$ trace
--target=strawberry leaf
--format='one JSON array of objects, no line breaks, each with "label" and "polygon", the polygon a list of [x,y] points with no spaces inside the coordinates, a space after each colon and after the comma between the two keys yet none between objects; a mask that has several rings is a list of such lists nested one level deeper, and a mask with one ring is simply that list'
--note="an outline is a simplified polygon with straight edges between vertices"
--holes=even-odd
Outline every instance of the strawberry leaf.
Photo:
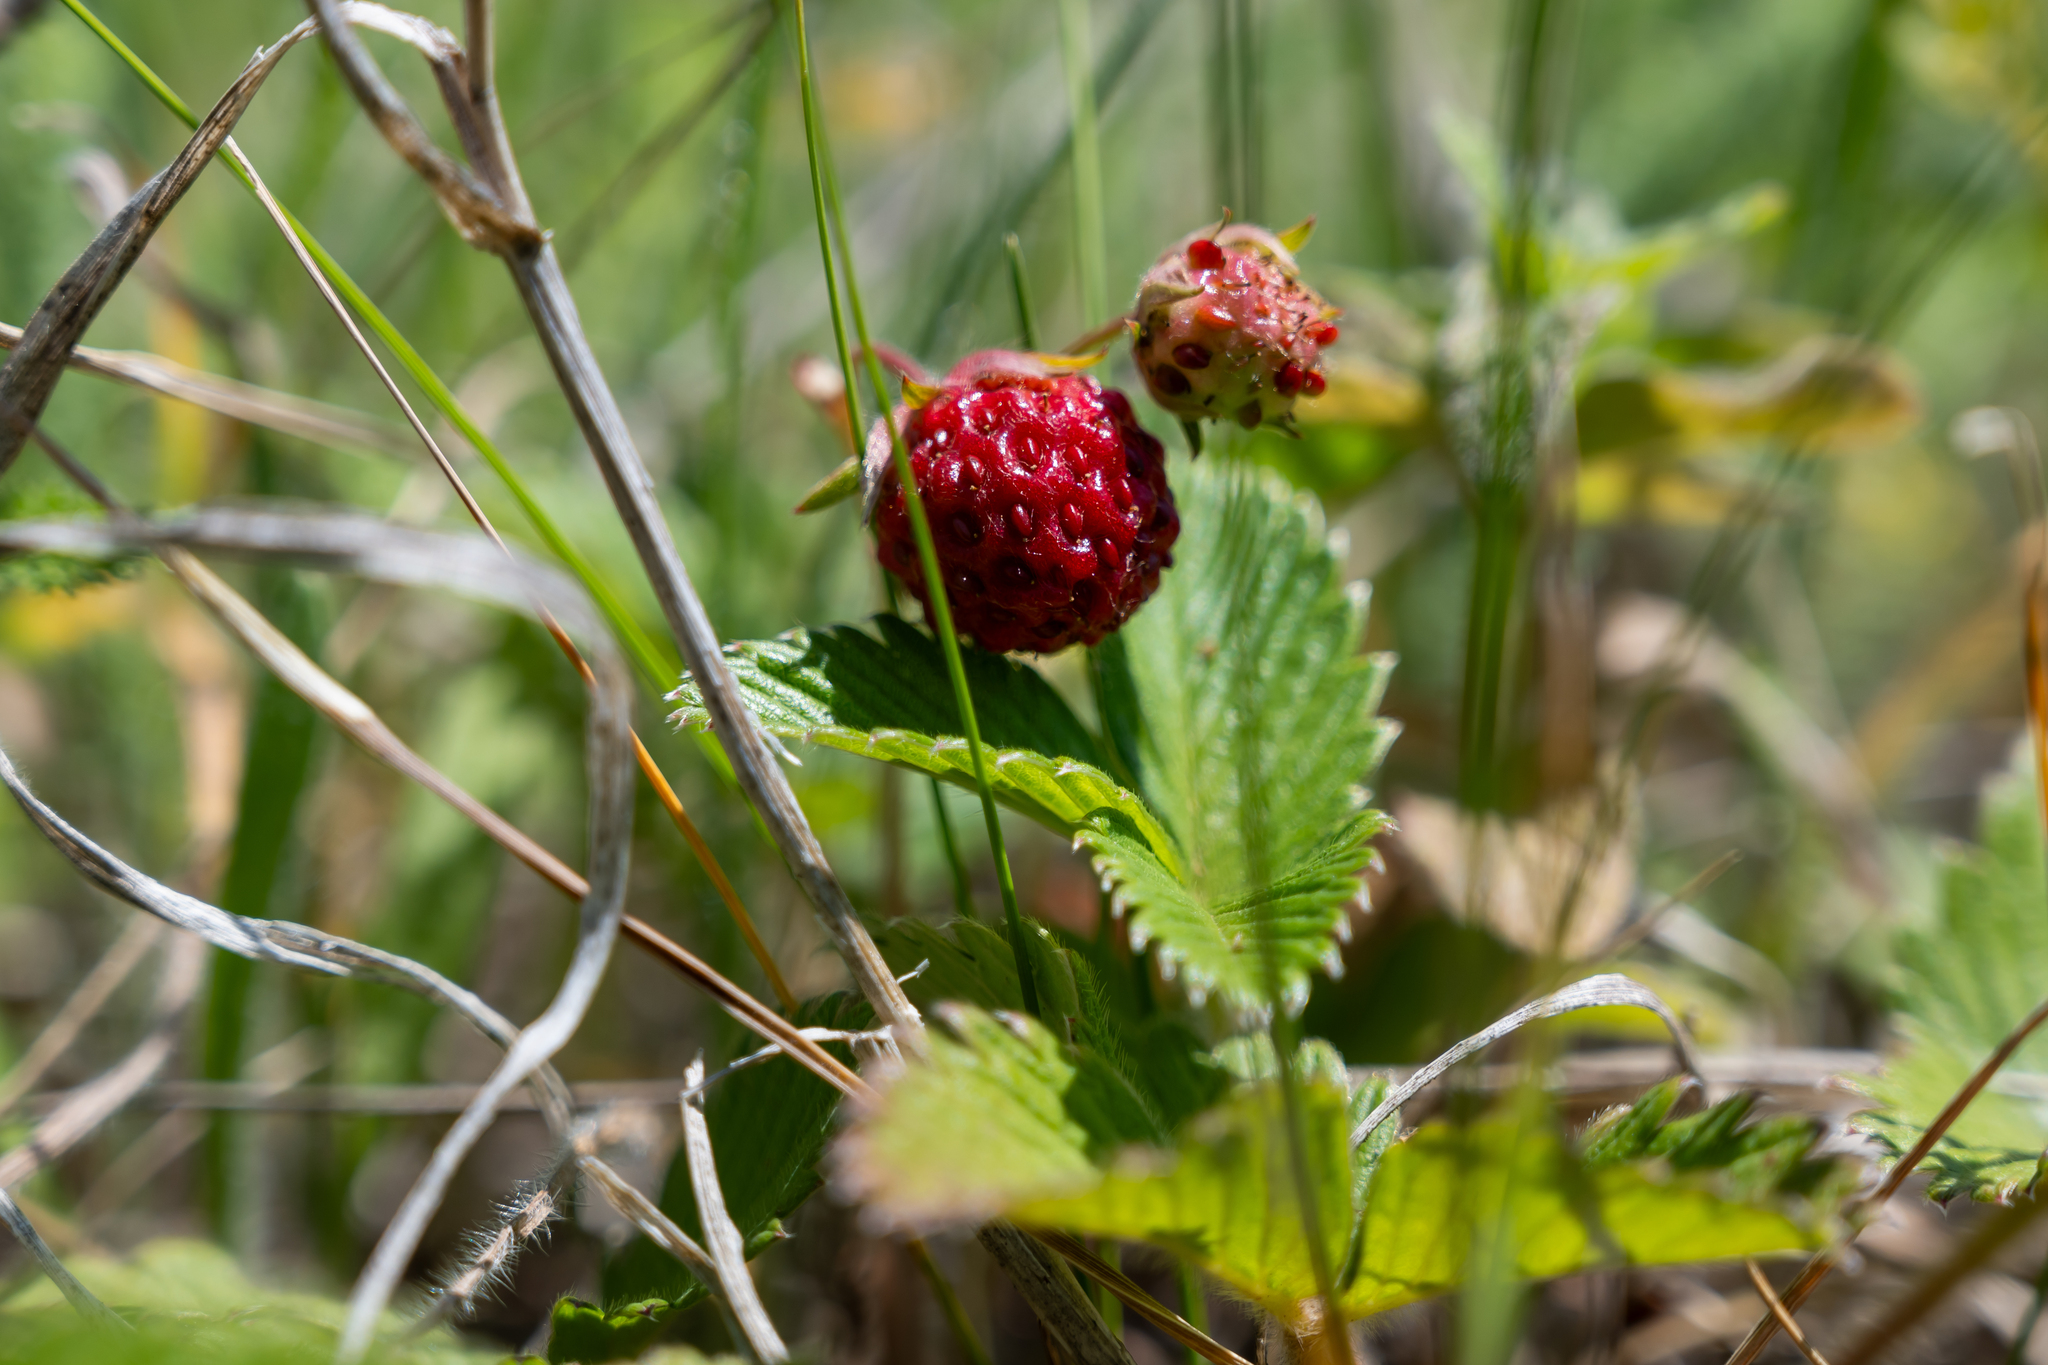
[{"label": "strawberry leaf", "polygon": [[1309,969],[1335,963],[1332,942],[1371,856],[1367,842],[1385,825],[1359,785],[1378,765],[1398,727],[1375,713],[1393,663],[1390,656],[1362,654],[1368,595],[1364,584],[1344,581],[1341,549],[1325,531],[1319,506],[1265,471],[1210,463],[1181,477],[1179,562],[1150,605],[1100,650],[1105,727],[1133,766],[1141,788],[1188,854],[1187,874],[1177,895],[1129,838],[1103,837],[1097,856],[1133,902],[1151,911],[1132,930],[1160,941],[1197,988],[1214,984],[1241,998],[1265,993],[1260,936],[1290,1008],[1304,1000]]},{"label": "strawberry leaf", "polygon": [[[2048,993],[2048,877],[2031,765],[2023,761],[1985,787],[1979,846],[1946,843],[1938,849],[1937,901],[1927,929],[1902,932],[1894,943],[1899,1042],[1870,1089],[1882,1108],[1856,1121],[1897,1159],[1905,1153],[1987,1057]],[[2048,1070],[2048,1036],[2037,1032],[1957,1120],[1921,1166],[1931,1174],[1930,1197],[2005,1202],[2032,1188],[2048,1136],[2048,1120],[2038,1088],[2026,1089],[2026,1082]]]},{"label": "strawberry leaf", "polygon": [[[1398,1141],[1391,1121],[1354,1152],[1348,1131],[1384,1091],[1380,1077],[1353,1088],[1325,1044],[1308,1043],[1301,1054],[1306,1174],[1347,1311],[1367,1315],[1456,1288],[1465,1280],[1479,1210],[1505,1210],[1517,1276],[1538,1279],[1604,1266],[1669,1264],[1815,1248],[1838,1230],[1833,1213],[1855,1183],[1851,1163],[1813,1153],[1822,1128],[1800,1117],[1750,1122],[1751,1096],[1741,1096],[1685,1120],[1667,1121],[1679,1083],[1667,1083],[1570,1141],[1545,1118],[1431,1124]],[[914,1226],[961,1224],[996,1216],[1084,1235],[1149,1242],[1188,1260],[1284,1320],[1299,1321],[1316,1290],[1269,1047],[1234,1039],[1218,1056],[1241,1080],[1223,1099],[1165,1135],[1151,1131],[1118,1075],[1089,1049],[1064,1045],[1036,1021],[955,1006],[939,1011],[953,1036],[936,1040],[932,1064],[911,1066],[854,1122],[834,1154],[845,1189],[887,1219]]]},{"label": "strawberry leaf", "polygon": [[[1366,596],[1362,584],[1348,586],[1316,505],[1266,473],[1205,467],[1181,475],[1179,561],[1149,605],[1093,655],[1108,745],[1091,733],[1036,670],[979,650],[963,651],[997,801],[1075,840],[1112,892],[1114,909],[1131,913],[1131,936],[1199,1003],[1213,992],[1237,1008],[1302,1003],[1314,968],[1336,966],[1335,944],[1384,820],[1357,785],[1377,766],[1397,728],[1375,712],[1392,660],[1361,654]],[[845,625],[727,647],[728,660],[749,703],[770,732],[913,768],[973,790],[974,778],[936,641],[894,616],[880,616],[872,634]],[[682,723],[708,723],[700,695],[688,679],[675,695]],[[1144,797],[1111,774],[1138,781]]]}]

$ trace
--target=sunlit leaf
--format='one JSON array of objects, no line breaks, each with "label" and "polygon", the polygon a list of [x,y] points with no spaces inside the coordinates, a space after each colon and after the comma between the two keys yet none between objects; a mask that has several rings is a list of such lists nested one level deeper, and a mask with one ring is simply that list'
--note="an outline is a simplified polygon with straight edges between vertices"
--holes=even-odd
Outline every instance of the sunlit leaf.
[{"label": "sunlit leaf", "polygon": [[1397,728],[1375,713],[1393,660],[1361,652],[1368,597],[1363,583],[1347,584],[1316,505],[1266,472],[1209,462],[1178,476],[1183,522],[1177,562],[1152,603],[1100,650],[1107,667],[1127,673],[1129,688],[1104,690],[1105,724],[1129,740],[1141,786],[1187,853],[1188,877],[1177,891],[1128,831],[1111,830],[1095,844],[1099,866],[1146,915],[1133,922],[1132,934],[1161,944],[1163,964],[1181,970],[1195,986],[1253,999],[1267,993],[1265,949],[1282,996],[1298,1003],[1313,967],[1327,964],[1384,817],[1366,807],[1362,782],[1376,768]]},{"label": "sunlit leaf", "polygon": [[564,1297],[554,1305],[547,1359],[552,1365],[601,1365],[605,1362],[635,1359],[642,1355],[667,1325],[675,1310],[669,1303],[659,1299],[644,1300],[609,1309],[572,1297]]},{"label": "sunlit leaf", "polygon": [[1833,1228],[1826,1216],[1847,1190],[1840,1166],[1810,1158],[1816,1125],[1798,1119],[1796,1131],[1762,1125],[1741,1127],[1745,1101],[1680,1124],[1646,1127],[1639,1146],[1583,1156],[1541,1121],[1524,1128],[1508,1120],[1489,1120],[1462,1128],[1435,1122],[1387,1148],[1371,1178],[1356,1271],[1343,1296],[1348,1311],[1369,1314],[1454,1289],[1463,1282],[1473,1243],[1476,1211],[1501,1211],[1512,1238],[1516,1277],[1545,1279],[1603,1266],[1672,1264],[1809,1249],[1822,1245]]},{"label": "sunlit leaf", "polygon": [[[1214,992],[1238,1007],[1305,1000],[1311,971],[1336,966],[1335,946],[1385,817],[1367,807],[1361,783],[1378,764],[1397,727],[1375,713],[1393,661],[1361,652],[1367,595],[1362,584],[1347,585],[1316,505],[1267,473],[1209,463],[1177,476],[1184,531],[1156,598],[1095,653],[1110,747],[1095,739],[1037,671],[977,650],[964,652],[997,800],[1061,832],[1089,853],[1118,913],[1131,913],[1131,940],[1200,1001]],[[772,732],[907,766],[972,789],[974,779],[936,642],[899,619],[882,616],[873,635],[845,626],[727,647],[735,676],[756,713]],[[684,723],[704,724],[702,700],[688,681],[676,695]],[[1108,775],[1113,768],[1136,773],[1143,797]]]},{"label": "sunlit leaf", "polygon": [[[1657,1086],[1634,1107],[1608,1115],[1573,1143],[1545,1115],[1429,1125],[1398,1141],[1391,1119],[1354,1153],[1347,1135],[1385,1092],[1380,1077],[1353,1087],[1329,1045],[1311,1042],[1300,1055],[1306,1168],[1317,1220],[1348,1311],[1367,1315],[1460,1286],[1477,1230],[1506,1219],[1517,1276],[1536,1280],[1603,1266],[1671,1264],[1814,1248],[1840,1229],[1834,1213],[1857,1176],[1851,1162],[1814,1154],[1822,1126],[1799,1116],[1752,1122],[1747,1094],[1680,1121],[1668,1119],[1680,1082]],[[1270,1048],[1239,1038],[1220,1051],[1225,1065],[1247,1079],[1168,1138],[1146,1135],[1107,1067],[1028,1020],[957,1008],[944,1015],[952,1029],[930,1066],[912,1066],[850,1130],[836,1157],[847,1191],[889,1219],[914,1225],[961,1223],[1003,1214],[1026,1224],[1162,1246],[1284,1319],[1298,1319],[1316,1287]]]},{"label": "sunlit leaf", "polygon": [[[2031,765],[2023,760],[1985,787],[1979,845],[1943,844],[1938,851],[1937,903],[1928,928],[1902,932],[1895,945],[1900,1044],[1891,1051],[1871,1091],[1884,1108],[1857,1121],[1896,1156],[1903,1155],[1986,1058],[2048,994],[2048,875],[2044,875],[2043,835]],[[2038,1080],[2048,1069],[2048,1038],[2037,1033],[1958,1119],[1924,1162],[1931,1197],[2007,1201],[2035,1187],[2042,1151],[2048,1147],[2048,1096]]]},{"label": "sunlit leaf", "polygon": [[1034,1019],[954,1005],[936,1011],[950,1033],[932,1033],[930,1062],[912,1068],[890,1084],[879,1106],[856,1122],[835,1150],[835,1165],[845,1189],[894,1222],[915,1227],[984,1220],[1024,1203],[1086,1190],[1100,1181],[1102,1165],[1128,1145],[1159,1145],[1166,1137],[1131,1086],[1099,1056],[1064,1044]]}]

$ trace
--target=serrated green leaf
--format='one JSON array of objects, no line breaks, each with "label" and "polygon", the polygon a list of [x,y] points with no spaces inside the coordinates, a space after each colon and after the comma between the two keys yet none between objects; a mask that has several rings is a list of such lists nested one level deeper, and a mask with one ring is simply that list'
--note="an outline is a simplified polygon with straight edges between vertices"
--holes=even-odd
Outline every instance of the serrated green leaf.
[{"label": "serrated green leaf", "polygon": [[946,1031],[932,1033],[930,1062],[910,1068],[890,1083],[880,1104],[856,1121],[835,1150],[835,1168],[852,1193],[894,1221],[914,1227],[983,1220],[1021,1202],[1057,1196],[1093,1186],[1110,1156],[1132,1144],[1157,1145],[1166,1139],[1156,1119],[1122,1075],[1100,1057],[1062,1042],[1037,1021],[1013,1012],[997,1015],[969,1006],[945,1003],[934,1010]]},{"label": "serrated green leaf", "polygon": [[661,1299],[644,1300],[608,1310],[572,1297],[564,1297],[554,1306],[547,1358],[551,1365],[602,1365],[606,1362],[636,1359],[649,1348],[674,1315],[674,1306]]},{"label": "serrated green leaf", "polygon": [[[32,594],[55,592],[74,593],[93,585],[137,577],[148,557],[145,551],[128,551],[107,560],[87,559],[67,554],[42,552],[0,556],[0,594],[16,591]],[[98,510],[89,500],[63,487],[33,486],[0,489],[0,521],[90,515]]]},{"label": "serrated green leaf", "polygon": [[[1396,728],[1374,714],[1392,661],[1360,653],[1366,612],[1363,585],[1347,585],[1315,504],[1260,471],[1197,469],[1181,477],[1182,538],[1159,593],[1095,658],[1110,749],[1106,750],[1036,671],[977,650],[964,655],[986,744],[995,799],[1074,839],[1112,891],[1115,910],[1132,912],[1131,939],[1198,1001],[1215,992],[1237,1007],[1304,1001],[1312,971],[1335,964],[1335,943],[1385,817],[1366,808],[1360,783],[1377,766]],[[972,789],[974,779],[936,642],[896,617],[881,616],[874,635],[845,626],[728,647],[728,658],[751,707],[772,732],[907,766]],[[675,695],[683,723],[707,723],[700,696],[688,681]],[[1136,772],[1151,800],[1116,782],[1111,771]]]},{"label": "serrated green leaf", "polygon": [[[1191,1030],[1168,1017],[1113,1017],[1094,968],[1076,950],[1060,946],[1053,933],[1033,924],[1026,940],[1040,994],[1043,1020],[1064,1022],[1069,1041],[1083,1046],[1118,1072],[1146,1106],[1161,1131],[1170,1132],[1188,1118],[1216,1101],[1228,1081],[1224,1072],[1210,1061],[1203,1045]],[[1006,937],[980,922],[956,919],[942,930],[909,918],[875,927],[872,934],[889,967],[901,976],[926,963],[923,971],[904,985],[914,1004],[927,1011],[955,1001],[987,1011],[1023,1012],[1014,958]]]},{"label": "serrated green leaf", "polygon": [[1187,875],[1177,895],[1123,831],[1110,828],[1099,841],[1098,862],[1148,914],[1132,927],[1159,944],[1162,965],[1180,969],[1197,989],[1219,989],[1237,998],[1265,998],[1268,984],[1257,940],[1262,933],[1287,1004],[1305,999],[1309,971],[1327,963],[1383,818],[1365,808],[1361,784],[1378,765],[1397,728],[1375,714],[1393,662],[1389,656],[1361,654],[1368,600],[1363,583],[1348,584],[1316,503],[1265,471],[1210,462],[1177,478],[1183,524],[1176,564],[1153,601],[1125,627],[1108,668],[1130,684],[1102,692],[1106,728],[1130,743],[1141,788],[1187,854]]},{"label": "serrated green leaf", "polygon": [[[1354,1152],[1347,1135],[1384,1094],[1384,1077],[1353,1088],[1325,1043],[1304,1048],[1306,1171],[1348,1311],[1369,1314],[1458,1287],[1479,1226],[1504,1209],[1518,1277],[1547,1278],[1601,1266],[1669,1264],[1815,1248],[1839,1228],[1835,1213],[1857,1179],[1851,1162],[1813,1154],[1822,1126],[1799,1117],[1748,1122],[1753,1096],[1741,1096],[1684,1120],[1666,1122],[1678,1090],[1662,1086],[1570,1143],[1544,1121],[1430,1125],[1397,1142],[1391,1120]],[[890,1218],[912,1224],[962,1223],[1004,1214],[1023,1223],[1157,1245],[1187,1259],[1276,1315],[1293,1321],[1316,1290],[1269,1051],[1241,1043],[1223,1049],[1225,1062],[1250,1078],[1167,1140],[1146,1128],[1112,1069],[1029,1020],[948,1006],[952,1037],[940,1040],[932,1065],[911,1066],[852,1127],[838,1150],[838,1167],[853,1195]]]},{"label": "serrated green leaf", "polygon": [[[727,645],[727,661],[751,708],[770,732],[921,771],[972,791],[977,789],[938,643],[899,618],[884,614],[873,619],[878,636],[847,626],[792,631],[776,639]],[[1108,776],[1099,744],[1038,672],[1002,657],[963,646],[963,657],[986,750],[993,793],[999,802],[1071,837],[1105,818],[1121,817],[1165,867],[1178,868],[1181,855],[1142,799]],[[679,723],[703,726],[709,718],[694,683],[686,679],[675,695]]]},{"label": "serrated green leaf", "polygon": [[[1011,945],[1005,935],[977,921],[957,918],[942,929],[907,917],[871,929],[871,933],[888,966],[899,976],[924,968],[904,983],[905,991],[920,1009],[930,1009],[942,1002],[955,1001],[989,1011],[1023,1011],[1022,995]],[[1027,925],[1026,950],[1030,955],[1044,1020],[1062,1021],[1069,1036],[1083,1013],[1073,953],[1061,947],[1041,925]]]},{"label": "serrated green leaf", "polygon": [[[1300,1302],[1316,1292],[1291,1166],[1277,1084],[1261,1082],[1240,1087],[1224,1103],[1193,1119],[1172,1151],[1135,1149],[1123,1153],[1090,1190],[1022,1203],[1010,1211],[1019,1222],[1159,1245],[1197,1265],[1277,1315],[1292,1320]],[[1340,1243],[1350,1224],[1345,1092],[1318,1081],[1302,1087],[1308,1171],[1324,1236]]]},{"label": "serrated green leaf", "polygon": [[[1895,942],[1900,1038],[1870,1090],[1882,1109],[1856,1121],[1896,1158],[1904,1155],[1982,1062],[2048,993],[2048,873],[2044,873],[2043,835],[2031,767],[2024,759],[1985,787],[1978,846],[1946,844],[1939,851],[1938,902],[1928,929],[1901,933]],[[2048,1071],[2048,1036],[2036,1033],[1959,1118],[1925,1160],[1931,1198],[2007,1201],[2032,1187],[2048,1136],[2048,1097],[2033,1080]]]}]

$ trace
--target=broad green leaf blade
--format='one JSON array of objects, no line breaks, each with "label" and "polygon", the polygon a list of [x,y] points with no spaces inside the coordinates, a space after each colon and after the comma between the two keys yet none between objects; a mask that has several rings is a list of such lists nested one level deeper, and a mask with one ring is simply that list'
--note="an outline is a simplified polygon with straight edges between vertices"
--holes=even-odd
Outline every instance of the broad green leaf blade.
[{"label": "broad green leaf blade", "polygon": [[[2023,758],[1985,788],[1979,847],[1944,845],[1939,851],[1938,902],[1927,930],[1903,932],[1895,942],[1900,1042],[1870,1090],[1883,1108],[1856,1121],[1897,1158],[1903,1156],[1987,1057],[2048,993],[2048,873],[2044,873],[2043,834],[2030,764]],[[2048,1037],[2037,1032],[1959,1118],[1921,1166],[1932,1174],[1928,1194],[1941,1202],[1957,1197],[2006,1202],[2033,1188],[2048,1135],[2048,1107],[2024,1082],[2048,1070]]]},{"label": "broad green leaf blade", "polygon": [[550,1365],[603,1365],[607,1362],[637,1359],[651,1346],[676,1312],[674,1306],[660,1299],[644,1300],[609,1309],[572,1297],[564,1297],[555,1304],[547,1356]]},{"label": "broad green leaf blade", "polygon": [[859,1200],[898,1224],[914,1227],[985,1221],[1023,1203],[1084,1191],[1100,1181],[1103,1164],[1131,1145],[1158,1145],[1166,1138],[1123,1076],[1096,1055],[1065,1045],[1034,1019],[1015,1014],[996,1015],[964,1005],[942,1005],[935,1011],[947,1032],[932,1032],[930,1063],[911,1067],[889,1084],[880,1103],[858,1119],[835,1149],[834,1166],[841,1183]]},{"label": "broad green leaf blade", "polygon": [[[794,631],[776,639],[727,645],[728,663],[751,708],[769,732],[904,766],[976,791],[974,777],[938,643],[894,615],[875,617],[876,636],[850,626]],[[1108,818],[1127,823],[1167,868],[1178,868],[1181,857],[1157,820],[1138,797],[1108,776],[1100,746],[1043,677],[1031,668],[983,651],[965,648],[963,656],[987,753],[996,800],[1070,837]],[[687,678],[672,698],[681,703],[675,717],[685,725],[706,726],[709,718],[696,685]]]},{"label": "broad green leaf blade", "polygon": [[[254,1282],[223,1248],[193,1239],[164,1238],[142,1244],[117,1259],[105,1253],[66,1254],[66,1266],[95,1294],[132,1325],[134,1331],[114,1331],[80,1317],[50,1282],[38,1276],[10,1293],[0,1307],[0,1365],[321,1365],[332,1360],[345,1305],[337,1300]],[[376,1360],[394,1365],[494,1365],[504,1354],[466,1349],[455,1331],[446,1326],[419,1336],[408,1336],[412,1323],[395,1311],[385,1316]]]},{"label": "broad green leaf blade", "polygon": [[[1040,995],[1043,1020],[1062,1027],[1073,1041],[1110,1065],[1141,1099],[1160,1131],[1168,1132],[1219,1098],[1228,1078],[1209,1058],[1200,1040],[1185,1026],[1164,1016],[1122,1017],[1112,1013],[1094,969],[1075,949],[1061,947],[1051,933],[1034,924],[1026,941]],[[950,1001],[989,1011],[1023,1012],[1021,994],[1009,941],[994,929],[973,920],[956,920],[942,930],[909,918],[874,928],[875,941],[892,970],[900,974],[925,968],[904,985],[914,1004],[929,1012]]]},{"label": "broad green leaf blade", "polygon": [[[1022,1223],[1158,1245],[1190,1261],[1283,1319],[1294,1320],[1300,1303],[1316,1293],[1309,1251],[1293,1180],[1277,1083],[1260,1082],[1239,1088],[1227,1101],[1190,1122],[1173,1151],[1133,1149],[1123,1154],[1092,1189],[1066,1196],[1024,1202],[1010,1211]],[[1330,1263],[1338,1262],[1350,1220],[1345,1093],[1319,1081],[1303,1087],[1309,1172],[1324,1235],[1332,1240]]]},{"label": "broad green leaf blade", "polygon": [[1305,997],[1310,970],[1333,962],[1333,941],[1371,855],[1366,842],[1382,827],[1359,786],[1378,765],[1397,728],[1375,714],[1392,659],[1361,653],[1368,597],[1363,583],[1349,584],[1316,504],[1264,471],[1210,461],[1176,476],[1183,530],[1173,570],[1103,662],[1105,728],[1134,759],[1141,788],[1186,852],[1189,873],[1179,894],[1162,884],[1142,852],[1112,828],[1093,844],[1104,871],[1145,914],[1134,925],[1196,989],[1217,989],[1238,1000],[1262,1000],[1268,991],[1257,938],[1263,933],[1288,1005]]},{"label": "broad green leaf blade", "polygon": [[1749,1201],[1736,1197],[1711,1172],[1679,1173],[1657,1158],[1584,1167],[1553,1132],[1520,1130],[1511,1122],[1490,1121],[1462,1128],[1432,1123],[1385,1151],[1371,1180],[1357,1270],[1343,1297],[1346,1311],[1366,1315],[1455,1289],[1463,1282],[1473,1239],[1473,1210],[1503,1207],[1513,1235],[1515,1275],[1528,1280],[1555,1277],[1603,1266],[1676,1264],[1746,1255],[1813,1249],[1827,1240],[1821,1218],[1802,1216],[1802,1201]]}]

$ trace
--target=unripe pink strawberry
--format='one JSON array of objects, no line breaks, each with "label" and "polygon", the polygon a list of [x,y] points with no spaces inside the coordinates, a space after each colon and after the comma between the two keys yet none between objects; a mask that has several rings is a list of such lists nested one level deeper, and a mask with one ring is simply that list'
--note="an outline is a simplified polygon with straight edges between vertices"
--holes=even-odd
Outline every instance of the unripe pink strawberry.
[{"label": "unripe pink strawberry", "polygon": [[[1189,426],[1200,419],[1234,420],[1249,430],[1269,422],[1290,430],[1295,401],[1324,392],[1321,350],[1338,339],[1337,310],[1299,280],[1295,259],[1280,237],[1258,226],[1230,224],[1211,235],[1195,234],[1165,252],[1141,282],[1133,315],[1137,328],[1134,356],[1154,400]],[[1305,239],[1306,225],[1287,236]]]},{"label": "unripe pink strawberry", "polygon": [[[1120,626],[1155,590],[1180,529],[1161,444],[1138,424],[1124,394],[1041,358],[1013,352],[982,352],[965,359],[936,386],[905,383],[907,402],[895,410],[930,524],[957,630],[990,651],[1052,652],[1074,643],[1093,644]],[[885,426],[878,421],[870,433],[865,463],[880,562],[929,608],[928,594]]]}]

